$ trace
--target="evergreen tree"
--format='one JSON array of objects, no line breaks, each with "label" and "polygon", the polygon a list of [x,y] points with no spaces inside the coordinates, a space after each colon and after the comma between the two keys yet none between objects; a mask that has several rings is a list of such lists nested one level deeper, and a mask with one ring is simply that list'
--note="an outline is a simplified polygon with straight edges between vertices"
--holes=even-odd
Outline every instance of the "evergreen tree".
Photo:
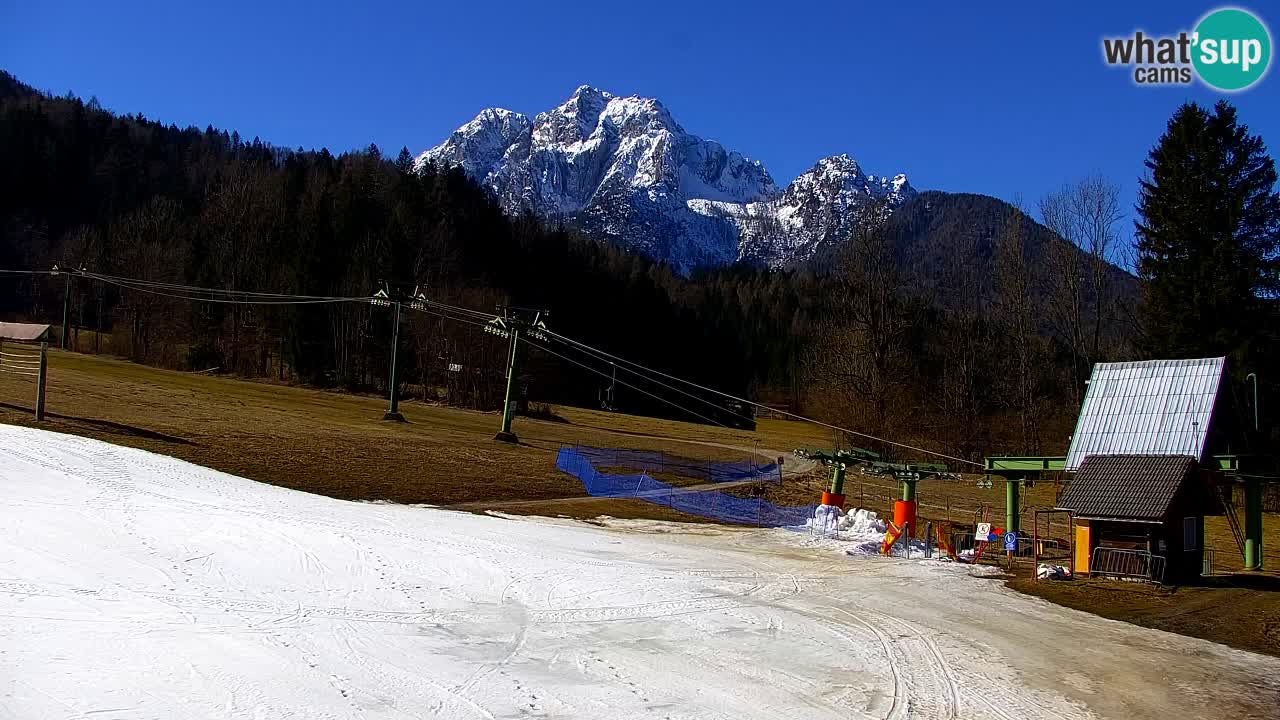
[{"label": "evergreen tree", "polygon": [[413,165],[413,158],[407,147],[402,147],[396,161],[396,167],[401,173],[406,174],[412,171]]},{"label": "evergreen tree", "polygon": [[1280,198],[1274,190],[1277,174],[1262,140],[1237,120],[1235,108],[1221,100],[1211,112],[1192,102],[1179,108],[1147,160],[1150,177],[1141,181],[1137,223],[1138,269],[1144,284],[1144,319],[1148,352],[1155,357],[1188,357],[1232,355],[1240,367],[1260,351],[1252,346],[1267,315],[1265,303],[1280,289],[1280,258],[1276,257],[1280,232]]}]

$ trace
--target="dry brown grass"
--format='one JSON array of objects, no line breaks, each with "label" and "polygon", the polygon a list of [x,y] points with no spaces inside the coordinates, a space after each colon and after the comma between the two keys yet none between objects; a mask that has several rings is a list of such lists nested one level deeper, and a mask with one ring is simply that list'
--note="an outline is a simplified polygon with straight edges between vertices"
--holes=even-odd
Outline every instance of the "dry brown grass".
[{"label": "dry brown grass", "polygon": [[1280,656],[1280,577],[1273,575],[1237,575],[1214,578],[1202,586],[1165,587],[1106,579],[1084,578],[1068,581],[1034,581],[1027,567],[1007,583],[1012,588],[1066,606],[1114,619],[1208,640],[1259,653]]},{"label": "dry brown grass", "polygon": [[[739,460],[761,447],[761,458],[815,439],[805,424],[765,419],[755,432],[557,406],[556,410],[568,423],[517,418],[514,427],[521,444],[513,445],[494,441],[499,415],[408,402],[400,404],[407,424],[382,422],[383,399],[152,368],[110,358],[50,351],[46,428],[146,449],[257,480],[339,498],[437,504],[513,500],[548,500],[584,496],[580,482],[555,470],[555,452],[562,446],[576,444],[666,451],[693,458]],[[0,374],[0,422],[32,425],[33,388],[30,381]],[[647,504],[601,500],[599,504],[576,504],[565,512],[641,516]],[[672,512],[656,508],[646,516],[672,518]]]}]

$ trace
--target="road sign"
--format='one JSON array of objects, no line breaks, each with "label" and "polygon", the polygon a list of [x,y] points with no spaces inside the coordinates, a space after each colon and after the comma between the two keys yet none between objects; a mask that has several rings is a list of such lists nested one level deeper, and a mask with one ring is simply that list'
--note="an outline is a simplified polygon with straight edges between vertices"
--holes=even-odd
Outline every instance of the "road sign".
[{"label": "road sign", "polygon": [[974,538],[976,542],[986,542],[990,541],[991,529],[991,524],[986,522],[981,523],[977,523]]},{"label": "road sign", "polygon": [[1004,533],[1004,546],[1006,551],[1011,552],[1017,552],[1017,533],[1012,531]]}]

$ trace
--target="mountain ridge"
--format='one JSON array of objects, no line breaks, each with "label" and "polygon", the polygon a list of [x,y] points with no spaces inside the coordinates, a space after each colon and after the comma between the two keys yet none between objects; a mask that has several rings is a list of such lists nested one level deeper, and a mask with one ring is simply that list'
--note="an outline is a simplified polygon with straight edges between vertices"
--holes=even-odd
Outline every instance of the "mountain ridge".
[{"label": "mountain ridge", "polygon": [[903,173],[890,177],[867,174],[845,153],[826,157],[781,189],[761,162],[686,131],[658,99],[617,95],[583,84],[563,103],[533,117],[502,108],[488,108],[414,160],[419,170],[428,163],[461,167],[472,178],[490,190],[509,214],[531,211],[543,218],[564,219],[590,236],[668,263],[682,273],[741,262],[772,267],[799,265],[813,258],[822,245],[839,242],[864,208],[881,203],[890,210],[916,194]]}]

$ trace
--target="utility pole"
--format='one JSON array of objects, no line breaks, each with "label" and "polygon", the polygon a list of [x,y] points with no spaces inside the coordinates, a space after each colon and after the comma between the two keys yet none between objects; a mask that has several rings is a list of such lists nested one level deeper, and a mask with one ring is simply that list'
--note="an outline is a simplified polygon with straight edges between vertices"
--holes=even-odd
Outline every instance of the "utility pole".
[{"label": "utility pole", "polygon": [[519,340],[522,333],[536,339],[545,340],[545,318],[549,315],[549,311],[505,306],[498,306],[504,316],[495,319],[485,326],[485,331],[509,339],[506,381],[501,429],[495,436],[495,440],[517,444],[518,439],[511,429],[516,406],[515,383],[518,373]]},{"label": "utility pole", "polygon": [[66,271],[62,270],[55,264],[52,269],[54,275],[63,274],[65,278],[61,331],[60,336],[60,346],[62,350],[66,350],[68,334],[69,314],[69,306],[71,290],[71,280],[73,271]]},{"label": "utility pole", "polygon": [[615,400],[617,367],[615,363],[611,362],[610,364],[612,373],[611,384],[608,391],[608,401],[609,405],[608,410],[612,412],[616,410]]},{"label": "utility pole", "polygon": [[100,349],[100,342],[103,331],[103,324],[102,320],[103,312],[103,298],[104,292],[101,283],[98,283],[96,295],[97,301],[96,324],[97,329],[94,340],[94,353],[99,355]]},{"label": "utility pole", "polygon": [[1247,375],[1246,379],[1252,381],[1253,393],[1253,409],[1255,424],[1255,433],[1259,431],[1259,417],[1258,404],[1257,381],[1257,374],[1252,372]]},{"label": "utility pole", "polygon": [[391,284],[384,282],[383,288],[374,294],[371,304],[382,307],[394,307],[388,383],[388,409],[382,419],[386,421],[407,422],[398,409],[399,401],[397,369],[400,327],[402,320],[402,306],[407,300],[412,306],[426,299],[419,287],[415,286],[412,295],[406,298],[402,290],[397,289],[393,290]]}]

